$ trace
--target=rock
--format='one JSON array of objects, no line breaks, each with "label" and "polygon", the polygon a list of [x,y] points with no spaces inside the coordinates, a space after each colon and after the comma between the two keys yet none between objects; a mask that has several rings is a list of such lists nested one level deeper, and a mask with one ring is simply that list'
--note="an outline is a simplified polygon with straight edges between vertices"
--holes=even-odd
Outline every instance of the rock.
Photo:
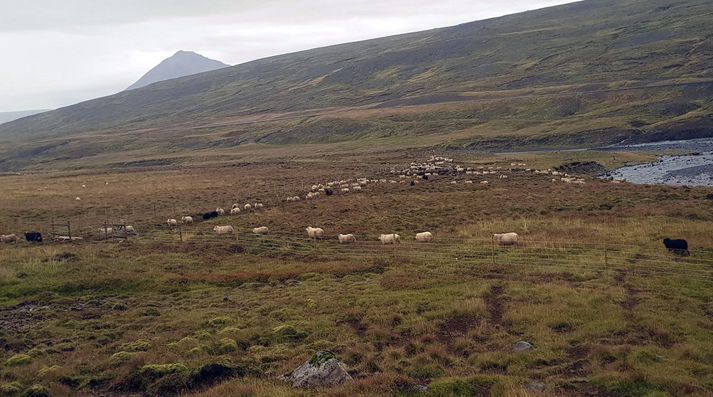
[{"label": "rock", "polygon": [[522,352],[532,350],[533,348],[532,344],[528,342],[524,341],[520,341],[516,343],[513,346],[514,351],[518,352]]},{"label": "rock", "polygon": [[533,392],[540,393],[545,391],[546,390],[546,386],[544,383],[540,382],[530,382],[526,387],[527,390]]},{"label": "rock", "polygon": [[306,388],[329,387],[340,385],[352,380],[351,375],[347,372],[347,368],[345,364],[338,360],[334,354],[330,352],[318,352],[310,360],[293,371],[285,380],[290,383],[295,388]]},{"label": "rock", "polygon": [[596,162],[591,161],[589,162],[575,162],[567,163],[555,168],[556,171],[562,172],[575,175],[598,175],[603,174],[607,172],[606,168],[600,164]]}]

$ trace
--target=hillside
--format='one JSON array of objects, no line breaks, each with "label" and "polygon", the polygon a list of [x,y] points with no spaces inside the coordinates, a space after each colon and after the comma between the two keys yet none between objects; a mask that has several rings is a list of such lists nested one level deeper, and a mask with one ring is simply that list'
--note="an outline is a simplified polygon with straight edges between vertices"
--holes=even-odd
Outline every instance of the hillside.
[{"label": "hillside", "polygon": [[42,110],[32,110],[20,111],[0,112],[0,124],[12,121],[25,117],[30,116],[44,112],[49,111],[49,109],[44,109]]},{"label": "hillside", "polygon": [[172,56],[164,60],[159,64],[144,75],[136,82],[126,89],[131,90],[147,86],[154,83],[192,75],[224,68],[230,66],[219,61],[213,60],[191,51],[178,51]]},{"label": "hillside", "polygon": [[713,135],[713,24],[713,3],[707,0],[666,1],[662,0],[588,0],[582,2],[439,29],[317,49],[273,57],[197,75],[172,80],[86,102],[0,126],[0,169],[108,164],[120,165],[130,162],[184,163],[212,156],[235,156],[263,148],[276,157],[285,155],[279,148],[290,144],[289,156],[298,154],[303,146],[311,156],[315,145],[330,153],[378,146],[382,149],[439,146],[475,149],[593,146],[623,141],[640,141]]}]

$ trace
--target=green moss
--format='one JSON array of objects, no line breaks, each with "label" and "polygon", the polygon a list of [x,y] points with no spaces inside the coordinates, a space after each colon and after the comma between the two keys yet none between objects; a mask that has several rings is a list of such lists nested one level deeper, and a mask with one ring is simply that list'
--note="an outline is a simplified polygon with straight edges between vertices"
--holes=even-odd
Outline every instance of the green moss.
[{"label": "green moss", "polygon": [[227,338],[222,339],[216,344],[212,346],[207,349],[208,353],[212,355],[219,355],[226,354],[234,352],[238,350],[238,346],[236,342],[237,341]]},{"label": "green moss", "polygon": [[121,345],[122,350],[130,352],[135,352],[146,351],[151,348],[151,342],[145,339],[141,339],[136,341],[128,343]]},{"label": "green moss", "polygon": [[131,352],[124,351],[120,351],[118,352],[113,354],[110,358],[111,363],[114,364],[120,364],[125,362],[129,360],[134,356],[135,356],[135,353]]},{"label": "green moss", "polygon": [[222,317],[217,317],[212,319],[207,322],[209,326],[214,328],[223,327],[234,322],[235,321],[231,318],[226,316],[220,316]]},{"label": "green moss", "polygon": [[442,377],[445,373],[442,368],[434,365],[424,366],[414,368],[408,371],[409,376],[423,381],[432,379]]},{"label": "green moss", "polygon": [[185,364],[181,363],[170,363],[168,364],[152,364],[143,366],[140,371],[141,374],[151,377],[158,377],[163,376],[167,374],[189,372],[188,368]]},{"label": "green moss", "polygon": [[187,356],[192,357],[198,356],[204,352],[204,349],[200,347],[194,347],[187,351],[186,354]]},{"label": "green moss", "polygon": [[226,327],[219,331],[217,335],[237,335],[241,333],[241,329],[240,328],[229,326],[231,327]]},{"label": "green moss", "polygon": [[32,363],[33,359],[30,355],[24,354],[16,354],[7,359],[6,361],[6,365],[11,366],[23,366]]},{"label": "green moss", "polygon": [[30,387],[24,391],[21,395],[23,397],[49,397],[49,393],[45,387],[41,385],[37,384],[35,384]]},{"label": "green moss", "polygon": [[309,335],[305,332],[299,331],[291,325],[281,325],[273,329],[273,340],[278,343],[299,342],[305,339]]},{"label": "green moss", "polygon": [[323,351],[314,354],[309,361],[311,365],[315,366],[319,366],[333,359],[337,358],[335,354],[329,351]]},{"label": "green moss", "polygon": [[620,378],[609,378],[597,379],[594,383],[607,392],[612,394],[626,396],[648,396],[658,392],[666,392],[660,387],[652,383],[642,376],[632,376],[634,377]]},{"label": "green moss", "polygon": [[61,370],[63,368],[59,365],[55,365],[48,367],[44,367],[38,371],[38,376],[43,377],[50,376],[55,374]]},{"label": "green moss", "polygon": [[11,382],[13,383],[9,383],[0,385],[0,396],[6,397],[12,397],[17,395],[21,392],[23,388],[21,383],[17,382]]}]

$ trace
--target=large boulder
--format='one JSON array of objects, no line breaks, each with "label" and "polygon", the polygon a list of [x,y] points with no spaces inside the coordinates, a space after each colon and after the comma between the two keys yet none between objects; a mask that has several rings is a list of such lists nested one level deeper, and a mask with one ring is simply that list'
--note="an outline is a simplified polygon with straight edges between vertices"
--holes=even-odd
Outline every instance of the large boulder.
[{"label": "large boulder", "polygon": [[330,387],[340,385],[352,380],[351,375],[347,372],[347,368],[345,364],[338,360],[334,354],[330,352],[318,352],[310,360],[293,371],[285,380],[290,383],[295,388],[307,388]]}]

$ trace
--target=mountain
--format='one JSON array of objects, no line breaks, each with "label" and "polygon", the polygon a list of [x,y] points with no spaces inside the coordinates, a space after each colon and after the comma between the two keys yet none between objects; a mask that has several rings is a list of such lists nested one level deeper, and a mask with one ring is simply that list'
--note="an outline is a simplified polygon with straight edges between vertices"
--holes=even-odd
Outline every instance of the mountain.
[{"label": "mountain", "polygon": [[0,124],[12,121],[25,117],[49,111],[49,109],[45,109],[41,110],[32,110],[20,111],[4,112],[0,112]]},{"label": "mountain", "polygon": [[281,55],[187,77],[165,81],[23,119],[0,126],[0,169],[101,165],[117,167],[139,164],[179,164],[244,156],[278,156],[366,150],[441,147],[475,150],[595,146],[616,143],[713,136],[713,3],[709,0],[589,0],[450,27]]},{"label": "mountain", "polygon": [[147,86],[154,83],[186,76],[192,75],[224,68],[230,66],[219,61],[207,58],[194,52],[186,51],[178,51],[172,56],[163,61],[144,75],[138,81],[126,89],[131,90]]}]

